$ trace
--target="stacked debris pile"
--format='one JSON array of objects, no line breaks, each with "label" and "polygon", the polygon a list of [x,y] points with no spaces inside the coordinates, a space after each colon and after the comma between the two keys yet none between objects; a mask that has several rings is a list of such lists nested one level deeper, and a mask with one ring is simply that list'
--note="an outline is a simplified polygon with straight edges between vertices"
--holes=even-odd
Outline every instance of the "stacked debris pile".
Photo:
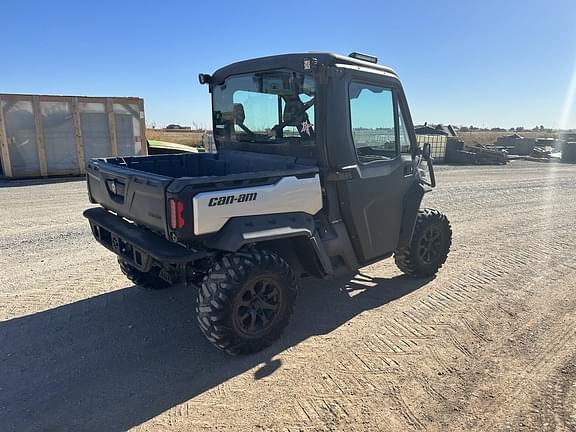
[{"label": "stacked debris pile", "polygon": [[463,140],[449,136],[447,143],[446,152],[446,162],[450,163],[459,164],[486,165],[502,165],[507,163],[508,159],[506,151],[500,150],[490,149],[480,144],[476,143],[470,146],[465,146]]},{"label": "stacked debris pile", "polygon": [[530,154],[530,158],[543,159],[550,159],[553,157],[552,156],[551,152],[541,147],[535,147]]},{"label": "stacked debris pile", "polygon": [[536,138],[535,143],[536,141],[536,147],[547,148],[555,148],[559,147],[560,143],[561,142],[557,139],[553,138]]},{"label": "stacked debris pile", "polygon": [[530,155],[536,146],[536,140],[534,139],[523,137],[515,132],[514,134],[507,136],[498,137],[496,143],[495,148],[499,150],[506,150],[509,154],[513,155],[526,156]]},{"label": "stacked debris pile", "polygon": [[536,146],[529,156],[522,156],[517,158],[537,162],[556,162],[560,161],[560,156],[558,152],[553,152],[554,148],[549,146],[542,147]]}]

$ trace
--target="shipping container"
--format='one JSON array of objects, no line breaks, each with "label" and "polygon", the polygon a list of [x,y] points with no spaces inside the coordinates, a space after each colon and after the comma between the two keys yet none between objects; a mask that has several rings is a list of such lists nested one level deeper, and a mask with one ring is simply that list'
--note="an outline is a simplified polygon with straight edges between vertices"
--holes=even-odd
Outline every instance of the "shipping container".
[{"label": "shipping container", "polygon": [[48,96],[42,95],[0,94],[0,176],[12,178],[41,177],[59,175],[80,175],[85,173],[86,162],[91,158],[100,157],[146,155],[147,151],[145,132],[144,102],[141,98],[125,97]]}]

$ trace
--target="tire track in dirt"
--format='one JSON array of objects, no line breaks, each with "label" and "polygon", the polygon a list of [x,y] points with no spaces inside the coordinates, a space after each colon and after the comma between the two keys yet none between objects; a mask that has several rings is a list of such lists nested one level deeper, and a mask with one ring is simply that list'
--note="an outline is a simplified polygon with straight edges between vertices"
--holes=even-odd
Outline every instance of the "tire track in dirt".
[{"label": "tire track in dirt", "polygon": [[[473,311],[469,303],[454,299],[455,296],[472,300],[489,295],[493,297],[504,294],[498,285],[510,286],[509,280],[521,284],[517,274],[522,273],[521,280],[530,281],[547,257],[554,252],[557,256],[563,245],[552,241],[543,242],[539,239],[531,239],[533,246],[539,250],[535,253],[527,253],[523,250],[504,251],[498,258],[490,258],[480,265],[476,265],[473,271],[465,273],[454,282],[439,288],[411,307],[410,313],[404,311],[403,315],[411,318],[402,322],[404,326],[392,326],[393,331],[386,331],[386,337],[376,333],[367,340],[379,340],[389,349],[391,354],[407,354],[416,347],[405,342],[418,333],[416,325],[420,328],[433,328],[442,329],[441,333],[437,331],[427,334],[422,341],[428,345],[436,343],[435,339],[440,338],[450,342],[464,357],[474,360],[478,358],[456,335],[466,333],[485,343],[486,338],[473,329],[472,323],[462,317]],[[450,373],[454,371],[442,358],[438,350],[431,348],[431,356],[445,372]],[[452,320],[448,325],[438,325],[438,319],[447,315],[458,315],[460,320]],[[365,346],[378,346],[371,351],[383,351],[382,345],[366,343],[365,337]],[[420,380],[423,388],[429,390],[429,383],[425,378]],[[394,349],[401,346],[404,341],[403,350]],[[391,322],[385,320],[384,327]],[[448,317],[442,321],[450,321]],[[402,360],[398,360],[402,366]]]},{"label": "tire track in dirt", "polygon": [[562,427],[569,431],[576,431],[576,358],[572,357],[562,367],[559,374],[556,375],[554,381],[558,388],[558,391],[552,394],[553,402],[553,407],[551,411],[555,413],[554,418],[554,423],[558,429]]},{"label": "tire track in dirt", "polygon": [[[460,377],[460,381],[468,383],[459,392],[469,401],[458,409],[471,417],[464,423],[451,424],[443,429],[450,430],[495,430],[505,426],[503,422],[518,415],[513,428],[527,426],[526,415],[517,414],[531,405],[537,404],[538,400],[530,402],[547,381],[549,376],[555,375],[566,357],[576,355],[576,319],[573,315],[574,302],[566,304],[564,296],[556,293],[552,297],[543,288],[537,296],[526,294],[528,308],[514,317],[507,317],[514,325],[510,332],[499,335],[469,366],[469,371],[474,372],[473,377],[466,375]],[[547,273],[556,275],[544,287],[553,286],[555,281],[574,280],[575,272],[561,262],[546,269]],[[532,285],[539,285],[544,278],[540,276],[531,280]],[[478,371],[491,370],[487,377],[481,378],[484,374],[477,375]],[[541,296],[547,296],[547,304],[541,306]],[[476,399],[472,400],[471,396],[482,399],[481,409]],[[534,430],[543,430],[540,426],[531,425]],[[555,319],[550,319],[546,316],[555,314]],[[572,407],[573,415],[576,414],[576,407]],[[499,363],[494,364],[494,359],[499,359]],[[542,335],[546,336],[542,345]],[[499,381],[499,376],[503,376],[503,381]],[[538,312],[538,307],[545,308]],[[531,336],[536,332],[537,336]]]},{"label": "tire track in dirt", "polygon": [[[500,419],[509,412],[511,406],[516,406],[529,401],[538,388],[566,363],[566,355],[571,356],[576,345],[576,318],[571,310],[564,315],[564,320],[553,322],[552,328],[547,330],[547,341],[542,345],[536,345],[537,353],[534,358],[529,358],[526,364],[524,364],[520,374],[512,379],[508,378],[508,386],[506,394],[501,397],[493,399],[492,403],[488,404],[487,408],[494,412],[495,416],[485,426],[495,428],[496,426],[494,419]],[[526,333],[534,327],[534,322],[530,322],[515,331],[513,337]]]},{"label": "tire track in dirt", "polygon": [[[365,337],[363,340],[364,344],[372,353],[379,354],[385,352],[389,355],[393,355],[401,369],[404,364],[401,356],[409,354],[415,349],[417,345],[407,343],[400,349],[403,340],[412,340],[416,331],[408,324],[404,325],[393,327],[394,330],[388,331],[384,335],[376,333],[367,339],[373,343],[367,343]],[[472,358],[476,357],[454,336],[464,329],[468,329],[469,325],[459,328],[452,326],[447,326],[445,330],[439,334],[435,333],[433,339],[429,336],[423,339],[430,345],[437,344],[435,340],[448,335],[448,339],[464,356]],[[399,409],[407,420],[407,426],[419,428],[420,422],[411,410],[406,400],[395,397],[393,402],[399,404]],[[413,317],[415,313],[423,317],[422,310],[428,310],[432,313],[442,315],[447,313],[446,308],[430,308],[431,303],[421,302],[425,306],[413,307],[408,316]],[[435,359],[443,373],[453,373],[454,369],[448,363],[444,362],[443,358],[435,348],[431,347],[430,354]],[[478,276],[467,279],[472,280],[479,293],[481,285],[499,282],[498,278],[494,274],[487,277]],[[435,323],[434,319],[429,320],[431,324],[427,324],[420,320],[411,319],[412,323],[421,326],[443,328]],[[420,383],[425,391],[430,392],[430,384],[427,378],[421,378]],[[373,366],[363,361],[363,374],[365,369],[373,371]],[[524,264],[528,266],[533,263],[529,260],[524,260]],[[352,369],[353,374],[360,371]],[[384,325],[391,322],[387,320]],[[358,351],[354,355],[359,356]],[[375,340],[381,343],[374,343]],[[351,367],[346,369],[350,371]]]},{"label": "tire track in dirt", "polygon": [[426,428],[424,426],[406,402],[402,395],[400,388],[396,384],[391,384],[390,388],[392,395],[392,397],[407,425],[415,430],[423,430]]}]

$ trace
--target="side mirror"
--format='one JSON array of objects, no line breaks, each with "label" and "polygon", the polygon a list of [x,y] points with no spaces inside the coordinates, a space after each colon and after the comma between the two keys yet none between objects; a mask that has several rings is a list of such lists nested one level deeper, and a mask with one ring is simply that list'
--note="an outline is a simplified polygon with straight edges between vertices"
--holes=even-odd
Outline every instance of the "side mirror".
[{"label": "side mirror", "polygon": [[429,161],[431,157],[431,147],[430,143],[426,143],[423,145],[422,152],[422,156],[425,161]]},{"label": "side mirror", "polygon": [[204,74],[202,73],[198,75],[199,83],[202,85],[206,84],[210,84],[211,80],[212,77],[208,74]]}]

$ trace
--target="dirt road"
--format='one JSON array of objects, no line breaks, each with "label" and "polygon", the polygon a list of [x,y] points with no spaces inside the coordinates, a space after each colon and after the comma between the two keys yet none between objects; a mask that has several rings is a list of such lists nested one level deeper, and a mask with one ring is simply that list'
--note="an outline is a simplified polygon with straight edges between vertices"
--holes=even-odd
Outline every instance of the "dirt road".
[{"label": "dirt road", "polygon": [[72,430],[119,431],[131,428],[147,431],[221,430],[240,431],[267,430],[435,431],[492,430],[575,431],[576,419],[576,167],[517,162],[506,167],[438,167],[439,190],[426,198],[426,204],[444,210],[451,219],[455,236],[452,252],[440,275],[432,281],[403,278],[390,260],[365,268],[355,280],[303,284],[295,315],[284,337],[270,349],[254,356],[231,358],[214,350],[200,335],[193,313],[194,292],[180,287],[156,293],[133,287],[122,277],[113,256],[95,243],[81,214],[87,202],[83,181],[48,184],[17,183],[0,191],[0,431]]}]

